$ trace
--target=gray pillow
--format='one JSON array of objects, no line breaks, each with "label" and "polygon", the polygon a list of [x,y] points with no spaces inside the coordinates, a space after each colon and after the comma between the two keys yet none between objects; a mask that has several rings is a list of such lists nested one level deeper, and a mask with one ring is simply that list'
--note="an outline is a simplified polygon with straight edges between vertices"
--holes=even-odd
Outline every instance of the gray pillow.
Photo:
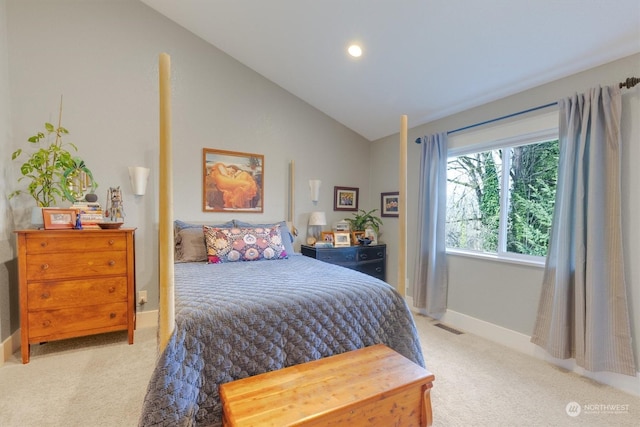
[{"label": "gray pillow", "polygon": [[[179,220],[174,220],[174,240],[175,244],[174,259],[174,263],[195,262],[207,262],[207,254],[205,238],[202,224],[187,223]],[[211,227],[224,228],[230,228],[234,226],[233,221],[222,224],[210,225]]]}]

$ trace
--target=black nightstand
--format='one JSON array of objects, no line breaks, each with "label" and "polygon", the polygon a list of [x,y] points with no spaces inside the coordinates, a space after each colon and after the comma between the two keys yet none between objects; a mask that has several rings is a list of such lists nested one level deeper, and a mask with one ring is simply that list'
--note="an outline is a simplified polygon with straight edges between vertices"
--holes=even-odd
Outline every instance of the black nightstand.
[{"label": "black nightstand", "polygon": [[301,245],[301,251],[303,255],[314,258],[332,264],[334,264],[362,272],[382,280],[386,280],[386,244],[378,244],[380,245],[358,246],[323,248],[317,248],[313,246]]}]

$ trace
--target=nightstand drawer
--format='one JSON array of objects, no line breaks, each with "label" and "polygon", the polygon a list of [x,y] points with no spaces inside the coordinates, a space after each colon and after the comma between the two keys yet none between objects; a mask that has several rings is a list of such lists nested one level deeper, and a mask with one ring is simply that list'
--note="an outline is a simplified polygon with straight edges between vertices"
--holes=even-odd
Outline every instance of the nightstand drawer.
[{"label": "nightstand drawer", "polygon": [[51,309],[65,307],[84,306],[89,305],[113,303],[127,300],[127,278],[124,276],[120,277],[111,277],[95,279],[84,279],[61,281],[28,283],[28,301],[30,310]]},{"label": "nightstand drawer", "polygon": [[362,261],[381,260],[385,258],[385,252],[386,246],[382,245],[378,245],[374,247],[361,247],[358,252],[358,261]]},{"label": "nightstand drawer", "polygon": [[59,336],[65,336],[82,331],[122,326],[127,326],[127,313],[128,309],[126,301],[119,303],[87,306],[83,307],[72,307],[64,309],[48,310],[29,312],[28,316],[28,320],[31,342],[37,341],[41,337],[47,337],[46,340],[55,339]]},{"label": "nightstand drawer", "polygon": [[127,270],[127,252],[123,251],[113,251],[111,252],[103,252],[63,253],[40,254],[30,255],[26,270],[27,276],[27,281],[44,280],[54,280],[88,276],[97,275],[117,275],[126,274]]},{"label": "nightstand drawer", "polygon": [[378,261],[364,263],[360,263],[353,267],[352,268],[363,273],[376,277],[384,281],[385,269],[384,260],[380,260]]},{"label": "nightstand drawer", "polygon": [[337,249],[321,249],[317,250],[317,254],[316,259],[326,262],[336,264],[344,263],[349,262],[355,262],[357,259],[357,253],[356,248],[345,248]]}]

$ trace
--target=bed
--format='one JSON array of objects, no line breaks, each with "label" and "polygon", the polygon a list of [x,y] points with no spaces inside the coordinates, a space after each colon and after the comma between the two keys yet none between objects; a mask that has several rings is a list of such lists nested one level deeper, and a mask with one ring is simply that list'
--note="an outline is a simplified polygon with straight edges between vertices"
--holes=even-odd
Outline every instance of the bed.
[{"label": "bed", "polygon": [[[172,210],[173,203],[171,170],[169,62],[168,54],[160,54],[160,166],[159,259],[160,281],[159,338],[160,353],[146,393],[139,426],[220,426],[222,419],[222,408],[218,392],[219,384],[380,343],[384,344],[421,366],[424,362],[414,322],[402,294],[383,281],[361,273],[294,253],[284,223],[264,224],[239,224],[235,222],[210,226],[174,222]],[[225,253],[213,253],[212,239],[219,239],[229,229],[251,229],[278,246],[277,250],[261,252],[257,260],[244,262],[229,262]],[[206,257],[202,256],[201,236],[204,232]],[[398,289],[404,290],[404,275],[399,276]],[[399,259],[404,262],[402,240]],[[403,236],[404,220],[401,214],[400,227]],[[404,137],[406,145],[406,116],[404,116]],[[185,235],[178,237],[178,229],[185,231]],[[264,232],[265,227],[270,229],[268,237]],[[404,189],[401,181],[401,203]],[[285,248],[279,248],[279,238]]]},{"label": "bed", "polygon": [[[176,328],[158,361],[149,384],[140,421],[140,426],[165,426],[221,425],[222,409],[217,387],[223,383],[376,344],[383,343],[421,366],[424,362],[413,319],[404,299],[388,284],[365,274],[289,252],[279,258],[250,261],[210,263],[202,259],[206,257],[201,231],[195,228],[179,230],[177,244],[175,271],[175,306]],[[196,249],[187,249],[190,241]]]}]

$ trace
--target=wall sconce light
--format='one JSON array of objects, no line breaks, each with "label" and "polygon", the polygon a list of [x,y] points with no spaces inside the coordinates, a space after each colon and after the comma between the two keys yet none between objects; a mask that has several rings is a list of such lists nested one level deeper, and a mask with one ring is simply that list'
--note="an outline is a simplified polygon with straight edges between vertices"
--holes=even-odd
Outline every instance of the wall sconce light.
[{"label": "wall sconce light", "polygon": [[310,180],[309,179],[309,184],[311,195],[311,199],[313,203],[317,203],[319,199],[319,193],[321,184],[321,180],[314,179]]},{"label": "wall sconce light", "polygon": [[129,166],[129,173],[133,194],[141,196],[145,194],[150,170],[151,169],[139,166]]}]

